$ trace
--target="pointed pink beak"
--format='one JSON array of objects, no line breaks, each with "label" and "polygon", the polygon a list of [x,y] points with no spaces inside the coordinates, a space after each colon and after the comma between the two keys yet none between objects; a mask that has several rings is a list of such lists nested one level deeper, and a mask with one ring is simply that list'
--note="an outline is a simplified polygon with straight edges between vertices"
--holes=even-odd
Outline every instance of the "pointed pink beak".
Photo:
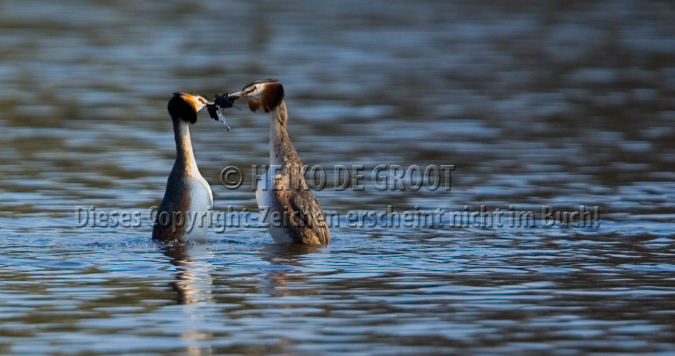
[{"label": "pointed pink beak", "polygon": [[227,95],[230,97],[236,99],[247,96],[247,92],[244,91],[240,91],[232,94]]}]

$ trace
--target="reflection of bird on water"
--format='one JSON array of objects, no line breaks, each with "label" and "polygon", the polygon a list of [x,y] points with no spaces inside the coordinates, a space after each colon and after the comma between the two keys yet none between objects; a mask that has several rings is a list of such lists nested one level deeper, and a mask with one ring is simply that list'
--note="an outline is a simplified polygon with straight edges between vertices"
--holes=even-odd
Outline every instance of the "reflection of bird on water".
[{"label": "reflection of bird on water", "polygon": [[322,246],[302,244],[287,244],[283,245],[275,244],[263,246],[259,254],[261,259],[275,266],[283,266],[284,270],[279,270],[275,267],[272,272],[267,274],[260,287],[263,292],[269,295],[276,296],[295,296],[316,295],[322,292],[318,289],[292,289],[286,288],[288,283],[299,282],[303,284],[306,278],[303,274],[298,274],[292,273],[289,277],[289,273],[305,267],[301,259],[303,255],[321,252]]},{"label": "reflection of bird on water", "polygon": [[[176,267],[176,280],[168,284],[176,293],[176,299],[179,304],[192,304],[202,302],[208,302],[212,300],[213,279],[210,274],[210,264],[203,260],[206,256],[211,258],[212,254],[205,245],[193,245],[189,246],[185,243],[179,242],[163,244],[161,248],[164,254],[171,259],[171,263]],[[202,259],[201,262],[196,261]]]},{"label": "reflection of bird on water", "polygon": [[[206,260],[213,256],[204,244],[192,245],[177,241],[166,243],[158,243],[164,254],[171,259],[171,263],[176,267],[175,281],[170,282],[169,286],[176,292],[176,300],[179,304],[186,305],[173,311],[183,314],[180,324],[172,325],[172,331],[179,333],[179,338],[183,340],[189,340],[195,343],[212,339],[214,335],[204,328],[201,322],[207,319],[213,312],[209,305],[214,305],[213,294],[213,279],[211,275],[212,267]],[[214,353],[210,347],[196,346],[189,346],[176,352],[187,355],[210,355]]]},{"label": "reflection of bird on water", "polygon": [[276,243],[329,244],[331,240],[330,232],[326,223],[325,215],[319,203],[309,188],[304,177],[303,165],[289,137],[287,130],[288,117],[284,97],[284,88],[278,80],[263,80],[249,84],[241,91],[230,95],[232,98],[245,97],[249,100],[249,108],[253,111],[260,109],[271,113],[270,146],[270,168],[257,184],[256,199],[259,207],[262,211],[270,234]]},{"label": "reflection of bird on water", "polygon": [[177,155],[173,168],[169,176],[164,197],[157,213],[152,238],[165,241],[180,239],[202,239],[206,237],[208,226],[208,220],[213,203],[212,193],[209,185],[199,172],[193,152],[189,128],[189,124],[194,124],[197,120],[197,113],[209,103],[201,96],[183,93],[175,93],[168,104],[168,110],[172,120],[175,136]]}]

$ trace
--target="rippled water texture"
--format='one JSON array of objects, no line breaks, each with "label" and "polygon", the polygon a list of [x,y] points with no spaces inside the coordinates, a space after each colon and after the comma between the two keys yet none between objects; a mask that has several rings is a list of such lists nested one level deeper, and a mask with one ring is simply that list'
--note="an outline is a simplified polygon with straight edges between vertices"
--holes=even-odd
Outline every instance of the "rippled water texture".
[{"label": "rippled water texture", "polygon": [[[675,7],[669,1],[510,1],[500,5],[484,1],[344,1],[320,4],[308,1],[124,1],[7,1],[0,4],[0,354],[378,354],[675,354]],[[363,189],[315,191],[325,210],[340,214],[332,230],[334,244],[324,247],[275,246],[264,228],[228,225],[223,233],[212,229],[207,244],[169,247],[153,244],[146,210],[159,203],[176,153],[166,103],[174,91],[195,91],[209,98],[220,91],[236,91],[251,80],[278,77],[285,84],[291,137],[305,164],[326,166],[331,181],[334,165],[364,165]],[[203,113],[191,132],[200,170],[212,187],[217,212],[258,212],[251,185],[253,166],[267,163],[269,121],[265,115],[228,109],[230,133]],[[377,190],[369,173],[378,165],[454,165],[450,190]],[[347,213],[418,211],[442,210],[442,219],[425,227],[350,227]],[[492,212],[534,212],[534,227],[452,224],[452,216],[481,210]],[[141,227],[78,226],[77,207],[105,213],[139,212]],[[547,205],[558,212],[597,211],[583,227],[544,220]],[[230,191],[220,184],[220,171],[231,164],[245,172],[244,186]]]}]

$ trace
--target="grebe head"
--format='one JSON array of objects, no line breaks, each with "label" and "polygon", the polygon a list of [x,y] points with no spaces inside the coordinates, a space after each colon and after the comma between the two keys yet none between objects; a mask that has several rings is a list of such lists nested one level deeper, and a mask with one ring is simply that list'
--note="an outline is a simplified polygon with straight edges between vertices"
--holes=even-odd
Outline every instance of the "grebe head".
[{"label": "grebe head", "polygon": [[247,85],[239,92],[230,95],[236,98],[241,97],[246,97],[249,101],[249,107],[252,112],[262,108],[265,112],[270,112],[280,105],[284,98],[284,89],[281,83],[275,79],[268,79],[264,80],[256,81]]},{"label": "grebe head", "polygon": [[182,120],[192,124],[196,123],[197,119],[197,113],[203,109],[207,105],[208,101],[201,96],[192,94],[178,92],[173,95],[168,104],[168,111],[173,118]]}]

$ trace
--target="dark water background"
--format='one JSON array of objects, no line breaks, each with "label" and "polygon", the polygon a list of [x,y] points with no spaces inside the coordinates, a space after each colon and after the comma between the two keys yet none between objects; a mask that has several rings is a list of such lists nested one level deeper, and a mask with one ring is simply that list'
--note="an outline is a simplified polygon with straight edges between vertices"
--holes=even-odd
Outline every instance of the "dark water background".
[{"label": "dark water background", "polygon": [[[306,1],[198,1],[1,1],[0,12],[0,354],[347,354],[538,354],[675,353],[675,6],[670,1],[512,1],[502,4],[485,1],[346,1],[321,3]],[[364,191],[324,189],[315,193],[326,210],[341,213],[340,226],[332,228],[334,244],[324,248],[276,247],[262,227],[228,227],[224,233],[210,232],[209,243],[184,250],[162,250],[150,241],[151,227],[146,219],[139,228],[77,226],[77,206],[105,212],[143,212],[160,201],[175,154],[166,103],[174,91],[193,91],[208,97],[266,77],[279,77],[286,87],[291,136],[305,164],[327,167],[365,165]],[[217,211],[257,210],[251,186],[251,165],[267,164],[268,119],[262,114],[229,110],[230,133],[203,113],[191,132],[200,170],[212,187]],[[584,227],[562,225],[491,228],[449,226],[449,213],[479,210],[482,204],[488,210],[541,212],[543,205],[570,212],[598,207],[599,219]],[[384,191],[374,189],[368,172],[378,165],[453,165],[452,190]],[[444,221],[432,227],[347,227],[346,212],[386,212],[390,205],[393,211],[444,209]],[[227,190],[220,183],[220,171],[229,164],[241,168],[247,177],[241,189]]]}]

